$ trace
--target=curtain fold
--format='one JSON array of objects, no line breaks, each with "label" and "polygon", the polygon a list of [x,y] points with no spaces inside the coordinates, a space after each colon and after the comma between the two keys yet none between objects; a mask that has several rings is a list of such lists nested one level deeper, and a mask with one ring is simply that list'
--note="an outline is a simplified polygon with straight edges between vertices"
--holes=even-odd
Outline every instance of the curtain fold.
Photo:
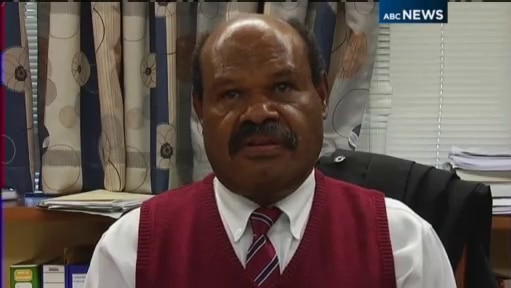
[{"label": "curtain fold", "polygon": [[93,12],[90,3],[80,3],[81,10],[80,11],[80,35],[85,35],[81,37],[80,46],[81,52],[73,65],[73,74],[75,74],[81,84],[77,110],[83,117],[80,123],[81,162],[82,176],[82,191],[88,191],[104,187],[104,179],[105,175],[102,163],[103,155],[99,145],[102,133],[100,106],[100,97],[98,79],[97,59],[95,55],[95,42],[92,38],[93,32]]},{"label": "curtain fold", "polygon": [[126,171],[126,151],[124,129],[124,120],[123,97],[121,87],[122,49],[121,34],[121,3],[107,2],[95,2],[90,4],[92,5],[92,20],[95,54],[97,66],[100,107],[101,123],[100,150],[104,173],[104,188],[111,191],[123,191],[125,187]]},{"label": "curtain fold", "polygon": [[83,67],[82,62],[83,55],[80,48],[80,30],[81,26],[80,15],[80,3],[52,3],[50,9],[50,20],[49,33],[47,78],[45,96],[45,103],[44,132],[40,133],[44,138],[42,150],[42,188],[46,193],[70,192],[81,191],[83,181],[81,163],[82,163],[81,150],[81,132],[79,112],[80,88],[87,80],[90,69]]},{"label": "curtain fold", "polygon": [[122,12],[122,31],[123,37],[122,41],[123,57],[124,108],[126,157],[126,177],[125,190],[136,192],[151,191],[150,130],[150,90],[153,83],[150,73],[146,76],[146,68],[148,72],[155,63],[154,55],[150,54],[150,43],[148,19],[149,11],[148,3],[124,1]]},{"label": "curtain fold", "polygon": [[339,148],[355,150],[358,141],[364,112],[369,100],[371,80],[376,54],[378,31],[378,5],[373,2],[347,2],[338,6],[337,18],[334,36],[334,43],[331,50],[330,63],[328,77],[331,86],[328,109],[328,115],[324,122],[325,132],[322,154],[329,153]]},{"label": "curtain fold", "polygon": [[164,191],[171,187],[177,187],[176,160],[176,154],[175,156],[177,130],[176,125],[176,115],[177,111],[176,102],[177,98],[176,91],[176,34],[177,24],[176,3],[163,2],[159,2],[154,4],[154,16],[151,28],[154,36],[152,40],[151,50],[153,54],[155,67],[154,78],[155,82],[152,87],[150,103],[151,109],[151,138],[152,142],[151,147],[152,173],[151,178],[153,190],[158,191]]},{"label": "curtain fold", "polygon": [[[285,19],[295,18],[305,24],[315,35],[328,68],[328,76],[331,86],[328,116],[325,122],[325,140],[324,151],[340,148],[355,148],[368,96],[377,38],[377,8],[374,3],[350,3],[298,1],[294,2],[216,2],[185,3],[167,2],[145,3],[125,1],[120,2],[66,3],[39,3],[50,9],[39,9],[41,19],[49,18],[49,25],[41,25],[39,57],[39,95],[34,95],[42,105],[35,110],[39,112],[38,147],[41,153],[41,184],[43,192],[58,194],[102,189],[140,193],[159,193],[200,179],[212,171],[204,150],[201,126],[191,106],[191,52],[199,37],[213,29],[224,20],[240,17],[247,13],[261,13]],[[30,192],[34,186],[35,164],[31,85],[27,51],[27,38],[24,32],[23,4],[6,3],[6,20],[13,28],[8,31],[5,55],[13,64],[1,72],[7,88],[7,116],[17,121],[8,121],[5,150],[10,153],[5,164],[8,186]]]},{"label": "curtain fold", "polygon": [[308,1],[306,0],[299,0],[295,2],[268,2],[264,3],[264,9],[263,13],[266,15],[271,15],[283,19],[287,20],[292,18],[298,20],[304,24],[307,13]]},{"label": "curtain fold", "polygon": [[6,123],[4,139],[5,151],[4,161],[5,181],[5,186],[22,192],[33,191],[34,185],[35,161],[35,142],[32,115],[32,86],[28,53],[28,40],[25,28],[25,3],[0,3],[3,6],[6,26],[5,33],[5,47],[2,52],[2,69],[1,77],[5,94],[5,115]]}]

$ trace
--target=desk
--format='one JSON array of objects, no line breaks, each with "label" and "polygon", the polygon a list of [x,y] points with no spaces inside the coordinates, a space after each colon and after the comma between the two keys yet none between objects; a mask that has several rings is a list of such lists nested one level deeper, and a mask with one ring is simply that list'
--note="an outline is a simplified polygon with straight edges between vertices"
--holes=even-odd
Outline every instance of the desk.
[{"label": "desk", "polygon": [[506,216],[493,216],[492,225],[492,230],[506,230],[511,231],[511,216]]},{"label": "desk", "polygon": [[494,216],[492,222],[492,228],[491,249],[490,254],[492,266],[497,273],[504,276],[511,276],[511,216]]},{"label": "desk", "polygon": [[19,201],[7,201],[2,203],[2,207],[4,212],[4,218],[6,222],[45,222],[50,221],[73,220],[83,220],[99,222],[113,223],[114,219],[98,215],[94,215],[82,213],[77,213],[57,211],[47,211],[34,207],[26,207],[22,199]]},{"label": "desk", "polygon": [[[505,250],[509,249],[508,245],[502,244],[502,241],[493,241],[494,236],[499,233],[510,234],[509,231],[511,231],[511,216],[493,216],[492,221],[492,238],[491,249],[494,253],[491,254],[492,258],[494,258],[493,255],[503,255],[501,254],[509,255],[509,253],[499,253],[499,250]],[[465,277],[467,272],[466,269],[466,249],[463,254],[459,264],[455,272],[456,282],[458,288],[462,288],[466,287]],[[503,264],[499,265],[493,265],[494,269],[498,266],[504,266],[509,267],[509,264]],[[497,269],[501,272],[506,270],[499,267],[501,269]],[[505,239],[503,243],[509,243]]]}]

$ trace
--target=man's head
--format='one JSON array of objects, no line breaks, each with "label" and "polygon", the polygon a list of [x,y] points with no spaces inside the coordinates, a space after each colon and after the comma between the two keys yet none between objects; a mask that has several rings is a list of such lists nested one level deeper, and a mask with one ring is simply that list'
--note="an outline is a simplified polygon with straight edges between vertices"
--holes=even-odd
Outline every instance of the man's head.
[{"label": "man's head", "polygon": [[194,107],[199,118],[202,122],[205,148],[212,167],[219,180],[231,190],[263,205],[270,204],[283,198],[300,185],[312,170],[322,147],[323,135],[323,117],[326,112],[328,92],[324,62],[312,37],[305,28],[296,22],[289,22],[263,15],[248,15],[221,24],[197,46],[193,56]]}]

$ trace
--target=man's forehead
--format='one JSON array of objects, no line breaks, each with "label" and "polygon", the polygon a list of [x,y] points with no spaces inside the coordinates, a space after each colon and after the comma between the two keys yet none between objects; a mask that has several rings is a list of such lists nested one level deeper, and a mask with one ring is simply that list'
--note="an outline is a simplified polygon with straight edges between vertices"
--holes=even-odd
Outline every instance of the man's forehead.
[{"label": "man's forehead", "polygon": [[293,34],[294,30],[288,23],[279,18],[258,14],[248,14],[245,16],[241,16],[223,23],[218,26],[211,34],[207,42],[213,42],[217,44],[220,44],[227,40],[234,38],[238,38],[241,36],[247,35],[247,32],[261,32],[265,33],[270,32],[288,34]]},{"label": "man's forehead", "polygon": [[211,54],[208,56],[210,64],[216,65],[245,65],[254,64],[261,65],[269,61],[276,62],[293,62],[297,60],[295,56],[298,52],[296,47],[295,47],[285,40],[274,37],[263,40],[259,40],[247,39],[247,41],[234,41],[226,43],[211,50]]},{"label": "man's forehead", "polygon": [[304,49],[303,42],[297,32],[292,28],[280,23],[273,25],[256,17],[255,19],[247,19],[238,21],[226,27],[219,32],[212,34],[203,51],[203,60],[210,65],[213,65],[215,70],[219,68],[226,69],[233,68],[237,66],[246,66],[261,65],[270,61],[276,64],[287,66],[298,66],[295,62],[301,59]]},{"label": "man's forehead", "polygon": [[[269,23],[260,18],[249,17],[251,18],[240,18],[233,22],[228,24],[224,27],[220,27],[218,31],[212,35],[213,41],[212,46],[212,50],[219,49],[227,43],[227,44],[237,40],[243,40],[256,36],[260,33],[260,36],[267,35],[272,35],[281,34],[279,30],[274,26],[283,26],[281,25],[277,25],[278,22]],[[244,43],[249,45],[254,43]]]}]

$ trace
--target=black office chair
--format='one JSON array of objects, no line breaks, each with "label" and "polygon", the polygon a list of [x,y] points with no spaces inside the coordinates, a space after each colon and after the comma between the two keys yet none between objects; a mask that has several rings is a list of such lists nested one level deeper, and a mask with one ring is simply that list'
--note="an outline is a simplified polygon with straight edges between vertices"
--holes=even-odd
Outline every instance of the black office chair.
[{"label": "black office chair", "polygon": [[337,150],[330,155],[321,157],[316,167],[327,176],[383,192],[387,197],[399,200],[407,205],[419,215],[433,226],[446,250],[454,272],[456,272],[458,287],[471,288],[498,288],[497,283],[489,262],[489,251],[492,217],[492,200],[490,188],[484,184],[460,180],[455,173],[420,164],[414,162],[385,155],[363,152],[344,150]]}]

